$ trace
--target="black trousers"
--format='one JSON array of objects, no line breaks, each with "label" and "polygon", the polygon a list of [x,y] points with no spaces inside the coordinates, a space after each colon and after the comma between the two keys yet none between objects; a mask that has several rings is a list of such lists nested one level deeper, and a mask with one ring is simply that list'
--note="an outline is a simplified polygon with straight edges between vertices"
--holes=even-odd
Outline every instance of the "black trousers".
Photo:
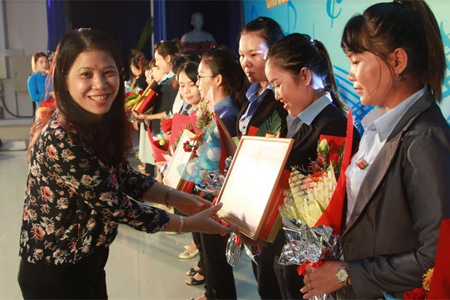
[{"label": "black trousers", "polygon": [[199,252],[199,260],[197,264],[197,266],[200,270],[198,273],[202,276],[204,276],[204,269],[203,264],[204,256],[202,247],[201,242],[201,233],[196,232],[192,232],[193,240]]},{"label": "black trousers", "polygon": [[278,263],[282,249],[286,242],[284,231],[280,230],[274,243],[268,243],[263,249],[260,255],[255,258],[258,264],[252,263],[253,270],[258,284],[258,292],[262,300],[263,299],[303,299],[303,295],[299,290],[304,286],[303,281],[303,276],[299,276],[296,270],[298,266],[294,265],[282,265]]},{"label": "black trousers", "polygon": [[24,299],[107,299],[106,279],[104,267],[108,258],[109,248],[105,248],[98,251],[81,262],[77,264],[51,265],[45,264],[35,264],[27,262],[24,258],[21,259],[18,277],[19,284]]},{"label": "black trousers", "polygon": [[228,242],[229,235],[223,236],[216,234],[207,234],[201,233],[201,245],[203,253],[203,264],[206,288],[206,292],[205,295],[208,300],[213,299],[237,299],[236,289],[234,280],[233,269],[226,260],[226,253],[225,255],[227,240]]}]

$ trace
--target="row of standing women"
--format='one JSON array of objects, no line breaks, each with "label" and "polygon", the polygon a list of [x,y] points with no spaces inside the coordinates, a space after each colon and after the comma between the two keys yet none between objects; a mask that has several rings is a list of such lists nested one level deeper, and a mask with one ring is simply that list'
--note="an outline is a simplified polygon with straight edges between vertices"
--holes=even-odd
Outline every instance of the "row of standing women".
[{"label": "row of standing women", "polygon": [[[372,5],[363,14],[352,17],[345,27],[341,44],[351,63],[349,78],[364,105],[377,106],[363,120],[365,131],[358,148],[359,137],[355,130],[352,161],[345,173],[347,191],[342,238],[343,256],[337,261],[329,261],[318,267],[306,267],[307,274],[301,279],[294,267],[278,265],[278,257],[285,240],[281,230],[274,243],[248,242],[258,250],[253,267],[261,299],[299,299],[334,292],[343,298],[382,298],[386,294],[401,298],[403,293],[421,285],[421,276],[434,264],[441,220],[450,217],[450,196],[444,180],[450,176],[450,129],[437,104],[441,99],[445,65],[444,49],[438,26],[433,14],[424,1],[396,1]],[[200,197],[172,190],[132,170],[125,159],[130,143],[128,124],[123,111],[123,83],[118,75],[120,61],[110,39],[92,30],[79,30],[68,33],[60,42],[54,73],[56,107],[36,124],[30,148],[30,166],[21,236],[21,261],[19,280],[24,298],[68,298],[72,297],[107,298],[104,268],[109,246],[114,239],[118,224],[123,223],[146,232],[165,230],[201,232],[200,243],[205,259],[206,299],[236,299],[232,267],[226,265],[223,243],[227,239],[218,234],[232,231],[215,222],[211,216],[221,207],[208,208],[211,204]],[[214,109],[224,120],[228,131],[236,135],[246,134],[251,124],[261,125],[275,110],[283,120],[282,136],[296,140],[285,167],[302,166],[307,169],[309,162],[317,157],[317,142],[320,135],[345,136],[347,125],[344,105],[340,99],[333,73],[330,56],[322,43],[303,34],[291,34],[284,37],[280,26],[270,18],[260,17],[245,25],[241,33],[239,47],[239,64],[229,51],[221,47],[206,52],[199,65],[197,85],[203,97],[211,87],[214,91]],[[173,215],[125,197],[173,205],[192,217]],[[243,98],[245,83],[244,73],[251,84]],[[158,61],[159,51],[155,56],[161,69],[166,61]],[[71,278],[54,275],[69,273]],[[87,269],[91,278],[84,278]]]}]

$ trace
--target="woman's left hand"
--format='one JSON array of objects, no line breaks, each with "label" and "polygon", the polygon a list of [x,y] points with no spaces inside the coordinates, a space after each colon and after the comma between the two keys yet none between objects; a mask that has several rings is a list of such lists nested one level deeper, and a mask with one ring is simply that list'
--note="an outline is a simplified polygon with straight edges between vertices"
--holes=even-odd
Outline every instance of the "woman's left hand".
[{"label": "woman's left hand", "polygon": [[211,202],[199,196],[186,193],[174,190],[173,194],[170,201],[170,205],[175,206],[179,210],[187,215],[193,215],[208,208],[213,206]]},{"label": "woman's left hand", "polygon": [[304,277],[304,283],[305,285],[300,291],[305,294],[303,298],[308,299],[312,298],[317,295],[326,294],[339,290],[343,287],[341,283],[337,280],[336,275],[338,268],[344,263],[337,261],[327,261],[319,267],[312,267],[309,265],[306,266],[307,273]]}]

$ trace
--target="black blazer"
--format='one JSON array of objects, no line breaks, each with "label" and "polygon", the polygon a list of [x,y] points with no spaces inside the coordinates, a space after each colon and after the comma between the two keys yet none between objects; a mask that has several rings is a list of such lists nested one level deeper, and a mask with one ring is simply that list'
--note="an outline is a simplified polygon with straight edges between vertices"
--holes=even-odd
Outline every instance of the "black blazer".
[{"label": "black blazer", "polygon": [[383,297],[383,291],[400,299],[404,292],[421,286],[422,275],[434,265],[441,220],[450,217],[450,190],[448,181],[450,177],[450,128],[434,98],[430,92],[426,92],[405,114],[396,126],[370,167],[362,183],[347,227],[341,236],[345,260],[349,263],[348,271],[353,285],[342,290],[346,293],[345,298],[369,298],[373,299]]},{"label": "black blazer", "polygon": [[[242,135],[246,135],[251,125],[258,128],[273,114],[273,111],[277,111],[282,121],[282,127],[286,126],[286,118],[288,114],[286,110],[283,108],[283,104],[275,99],[273,91],[269,90],[264,97],[251,118],[245,132],[240,132],[239,127],[239,121],[236,124],[236,131],[238,136]],[[246,101],[241,108],[240,112],[237,119],[240,120],[242,116],[246,111],[250,103],[251,102]]]},{"label": "black blazer", "polygon": [[[330,104],[323,109],[310,125],[303,124],[293,137],[295,140],[294,144],[287,161],[285,168],[290,171],[291,167],[296,166],[300,167],[300,170],[307,170],[311,162],[317,159],[317,145],[320,135],[328,135],[346,137],[347,117],[332,104]],[[358,146],[360,138],[358,131],[354,127],[353,146],[353,153],[355,152]],[[286,137],[287,131],[287,126],[284,127],[281,133],[281,137]]]}]

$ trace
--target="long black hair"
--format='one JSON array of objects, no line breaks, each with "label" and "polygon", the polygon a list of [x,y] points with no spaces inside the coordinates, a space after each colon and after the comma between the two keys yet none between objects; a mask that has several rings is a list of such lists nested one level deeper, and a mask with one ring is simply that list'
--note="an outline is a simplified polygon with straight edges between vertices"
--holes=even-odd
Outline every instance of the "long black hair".
[{"label": "long black hair", "polygon": [[67,77],[75,61],[81,53],[92,50],[101,51],[112,57],[119,72],[122,68],[120,49],[114,38],[105,32],[97,30],[83,28],[68,32],[62,37],[58,45],[55,58],[52,67],[54,90],[56,98],[56,104],[47,111],[33,126],[30,147],[35,141],[40,132],[57,108],[63,122],[62,126],[74,128],[78,136],[87,147],[92,150],[95,155],[106,164],[117,166],[122,162],[132,145],[131,130],[124,107],[124,86],[123,77],[119,74],[120,81],[118,93],[111,106],[110,110],[104,114],[100,123],[94,122],[93,114],[85,110],[74,101],[68,90]]}]

